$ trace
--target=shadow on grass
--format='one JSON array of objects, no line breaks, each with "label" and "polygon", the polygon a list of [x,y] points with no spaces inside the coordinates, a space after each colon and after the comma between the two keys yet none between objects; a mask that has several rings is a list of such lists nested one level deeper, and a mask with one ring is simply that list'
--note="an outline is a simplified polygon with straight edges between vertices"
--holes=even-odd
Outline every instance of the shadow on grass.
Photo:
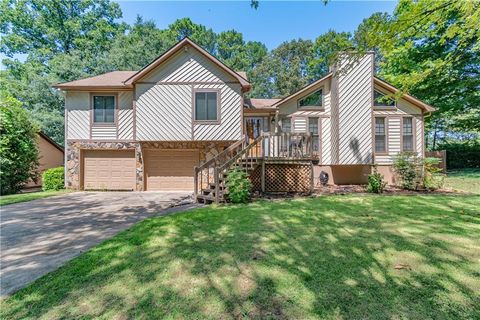
[{"label": "shadow on grass", "polygon": [[260,202],[249,205],[208,208],[171,216],[146,220],[86,253],[59,270],[44,277],[4,302],[2,308],[3,318],[41,317],[48,318],[82,317],[125,318],[277,318],[479,318],[479,270],[480,249],[478,208],[480,197],[430,196],[379,197],[371,196],[335,196],[314,199],[277,202]]}]

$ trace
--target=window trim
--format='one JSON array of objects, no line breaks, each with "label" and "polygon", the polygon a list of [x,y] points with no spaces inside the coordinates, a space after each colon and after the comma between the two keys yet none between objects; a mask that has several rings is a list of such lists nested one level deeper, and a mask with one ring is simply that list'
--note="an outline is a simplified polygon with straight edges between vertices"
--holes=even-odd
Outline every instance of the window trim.
[{"label": "window trim", "polygon": [[[192,93],[192,124],[208,124],[217,125],[221,124],[221,89],[219,88],[193,88]],[[196,120],[196,93],[198,92],[209,93],[216,93],[217,97],[217,119],[215,120]]]},{"label": "window trim", "polygon": [[[413,152],[417,153],[416,142],[416,123],[415,118],[412,114],[407,116],[403,116],[401,117],[400,130],[400,143],[401,151],[404,152]],[[405,150],[404,147],[404,119],[407,118],[411,118],[412,120],[412,150]]]},{"label": "window trim", "polygon": [[[389,118],[386,116],[374,116],[373,121],[373,147],[374,155],[388,155],[389,153],[388,134],[388,130]],[[385,149],[386,150],[377,152],[376,149],[376,130],[375,132],[376,120],[377,118],[381,118],[384,119],[385,137]]]},{"label": "window trim", "polygon": [[[296,105],[298,110],[312,110],[321,111],[325,110],[325,87],[323,86],[318,88],[317,88],[309,92],[296,100]],[[317,92],[318,91],[322,91],[321,100],[322,105],[320,106],[300,106],[300,101],[305,98],[312,94]]]},{"label": "window trim", "polygon": [[389,95],[389,93],[384,92],[378,89],[374,88],[373,90],[372,97],[372,103],[374,110],[390,110],[397,109],[397,99],[390,98],[394,101],[394,105],[393,106],[383,105],[375,105],[375,91],[380,93],[384,95]]},{"label": "window trim", "polygon": [[[99,126],[106,127],[116,127],[118,123],[118,111],[119,107],[118,102],[118,93],[116,92],[91,92],[90,95],[90,121],[91,127]],[[96,96],[113,96],[114,98],[114,121],[112,122],[95,122],[94,115],[94,97]]]}]

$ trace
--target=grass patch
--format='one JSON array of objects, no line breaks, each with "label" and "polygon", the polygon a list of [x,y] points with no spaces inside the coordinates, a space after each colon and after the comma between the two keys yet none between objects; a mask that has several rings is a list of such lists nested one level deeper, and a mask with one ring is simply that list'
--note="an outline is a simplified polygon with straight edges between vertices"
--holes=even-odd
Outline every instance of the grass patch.
[{"label": "grass patch", "polygon": [[426,319],[471,319],[480,317],[480,212],[480,196],[402,196],[348,195],[276,202],[259,202],[247,205],[209,207],[169,216],[148,219],[87,252],[56,271],[45,276],[1,303],[0,317],[6,319],[42,318],[46,319],[79,318],[125,319],[132,318],[192,319],[221,318],[332,319],[349,318],[399,319],[403,318]]},{"label": "grass patch", "polygon": [[459,191],[463,191],[472,193],[476,194],[480,194],[480,169],[462,169],[460,170],[450,171],[447,173],[447,177],[445,181],[445,185],[447,188]]},{"label": "grass patch", "polygon": [[43,191],[23,193],[8,195],[0,196],[0,205],[2,206],[22,202],[45,198],[57,195],[59,195],[71,192],[71,190],[62,189],[64,190],[53,191],[55,190],[49,191]]}]

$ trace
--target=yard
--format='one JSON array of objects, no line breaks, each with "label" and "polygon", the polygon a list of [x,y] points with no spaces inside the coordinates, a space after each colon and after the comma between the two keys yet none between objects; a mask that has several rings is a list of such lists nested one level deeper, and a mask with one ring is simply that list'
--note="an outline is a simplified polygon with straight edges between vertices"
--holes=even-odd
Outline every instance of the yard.
[{"label": "yard", "polygon": [[53,190],[49,191],[40,191],[21,193],[9,195],[4,195],[0,196],[0,206],[11,204],[39,199],[45,198],[53,196],[67,193],[72,191],[63,189],[57,191]]},{"label": "yard", "polygon": [[78,257],[60,269],[40,279],[1,303],[1,318],[41,318],[48,319],[71,318],[265,318],[434,318],[480,318],[480,196],[448,196],[440,195],[418,196],[375,196],[349,195],[274,202],[258,202],[247,205],[202,208],[174,215],[146,220]]},{"label": "yard", "polygon": [[475,169],[466,169],[451,171],[448,172],[447,177],[445,181],[445,187],[450,189],[472,193],[476,194],[480,194],[480,169]]}]

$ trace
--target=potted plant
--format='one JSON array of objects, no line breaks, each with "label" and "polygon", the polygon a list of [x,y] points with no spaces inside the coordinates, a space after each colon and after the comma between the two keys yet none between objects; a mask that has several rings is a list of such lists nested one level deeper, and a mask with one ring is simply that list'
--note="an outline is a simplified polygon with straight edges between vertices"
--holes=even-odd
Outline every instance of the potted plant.
[{"label": "potted plant", "polygon": [[313,165],[318,165],[320,160],[319,161],[319,156],[317,155],[313,155],[311,159]]}]

